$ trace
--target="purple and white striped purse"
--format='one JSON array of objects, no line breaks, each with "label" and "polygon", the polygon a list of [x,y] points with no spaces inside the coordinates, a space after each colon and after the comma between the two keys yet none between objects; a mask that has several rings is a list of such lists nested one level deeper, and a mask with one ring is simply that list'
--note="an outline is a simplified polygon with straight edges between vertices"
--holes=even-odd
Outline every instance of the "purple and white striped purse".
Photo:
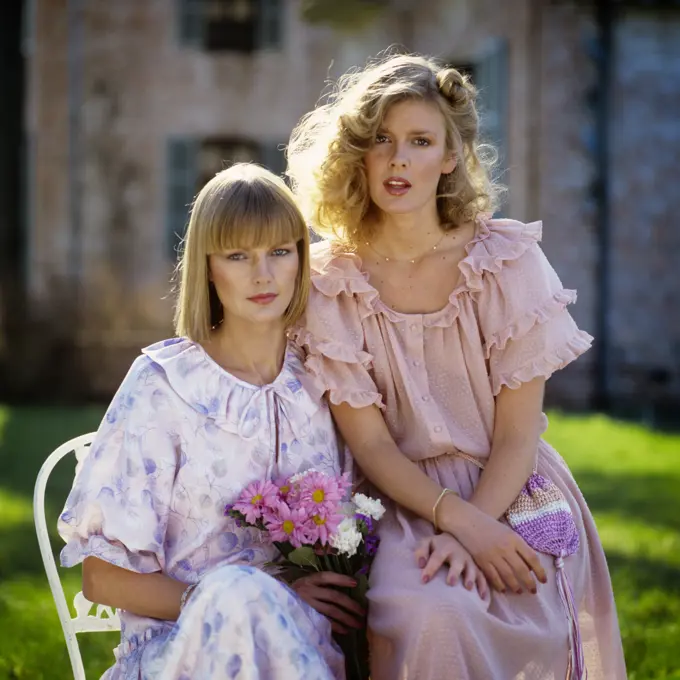
[{"label": "purple and white striped purse", "polygon": [[[554,483],[534,470],[517,498],[506,511],[505,518],[513,530],[520,535],[532,549],[554,557],[557,585],[562,603],[569,622],[569,664],[566,679],[571,680],[587,680],[587,675],[578,620],[578,614],[573,592],[564,567],[564,559],[578,551],[580,545],[579,534],[571,509],[564,495]],[[468,461],[484,470],[484,466],[476,457],[456,451],[454,455]]]}]

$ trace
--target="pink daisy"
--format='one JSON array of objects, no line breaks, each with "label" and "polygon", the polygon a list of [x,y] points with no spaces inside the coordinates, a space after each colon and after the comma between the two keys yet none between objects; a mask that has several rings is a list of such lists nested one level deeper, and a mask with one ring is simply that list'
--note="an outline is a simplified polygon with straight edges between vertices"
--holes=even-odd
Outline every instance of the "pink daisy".
[{"label": "pink daisy", "polygon": [[299,482],[299,495],[300,503],[306,508],[309,515],[317,515],[323,518],[327,518],[338,513],[340,505],[346,494],[349,484],[345,476],[339,477],[332,477],[320,472],[312,471],[305,475]]},{"label": "pink daisy", "polygon": [[242,513],[249,524],[253,524],[262,517],[264,512],[268,509],[276,506],[280,501],[279,491],[278,487],[268,480],[263,481],[259,480],[250,484],[242,491],[237,502],[233,504],[233,509]]},{"label": "pink daisy", "polygon": [[316,514],[309,519],[307,523],[309,540],[314,543],[318,541],[320,545],[325,546],[329,544],[329,538],[337,531],[339,524],[343,517],[338,514],[330,514],[326,517]]},{"label": "pink daisy", "polygon": [[275,542],[288,542],[295,547],[300,547],[302,544],[310,541],[308,534],[308,517],[303,508],[292,509],[284,503],[280,502],[275,510],[272,510],[267,513],[266,521],[271,540]]}]

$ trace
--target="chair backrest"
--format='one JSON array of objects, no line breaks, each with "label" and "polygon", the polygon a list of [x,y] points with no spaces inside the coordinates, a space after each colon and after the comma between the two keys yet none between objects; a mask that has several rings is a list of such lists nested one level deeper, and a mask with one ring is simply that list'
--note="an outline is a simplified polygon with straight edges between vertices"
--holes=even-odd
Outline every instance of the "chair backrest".
[{"label": "chair backrest", "polygon": [[41,467],[35,483],[33,504],[35,525],[41,554],[48,579],[64,634],[75,680],[86,680],[83,665],[76,634],[82,632],[113,631],[120,630],[120,620],[117,613],[111,607],[96,605],[94,614],[89,613],[94,605],[80,592],[74,598],[75,617],[71,616],[52,551],[45,514],[45,490],[49,476],[56,465],[62,458],[71,452],[75,453],[78,463],[76,473],[89,453],[89,449],[94,437],[94,433],[89,433],[67,441],[50,454]]}]

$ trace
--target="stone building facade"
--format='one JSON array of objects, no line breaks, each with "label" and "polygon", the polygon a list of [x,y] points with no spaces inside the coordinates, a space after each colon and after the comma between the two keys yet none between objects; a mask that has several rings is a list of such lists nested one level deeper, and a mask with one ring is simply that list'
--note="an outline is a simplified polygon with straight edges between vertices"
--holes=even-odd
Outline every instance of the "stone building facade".
[{"label": "stone building facade", "polygon": [[[502,213],[521,220],[544,220],[544,248],[567,287],[579,289],[579,300],[572,312],[581,326],[597,336],[596,348],[550,381],[549,401],[569,407],[680,403],[680,314],[678,310],[680,233],[673,220],[680,203],[671,175],[680,155],[680,9],[675,2],[581,2],[565,0],[429,0],[401,3],[351,32],[304,20],[300,0],[122,0],[112,3],[65,0],[30,0],[25,41],[26,210],[23,283],[28,321],[41,331],[34,347],[35,367],[20,379],[35,380],[41,367],[55,363],[49,332],[56,327],[76,351],[69,355],[78,366],[79,385],[87,395],[109,396],[141,346],[171,333],[172,298],[169,291],[178,233],[183,230],[187,205],[202,181],[229,160],[254,159],[280,172],[285,161],[280,150],[298,119],[315,104],[327,80],[395,43],[469,69],[482,92],[485,132],[502,149],[503,182],[510,190]],[[57,372],[67,382],[70,369]]]}]

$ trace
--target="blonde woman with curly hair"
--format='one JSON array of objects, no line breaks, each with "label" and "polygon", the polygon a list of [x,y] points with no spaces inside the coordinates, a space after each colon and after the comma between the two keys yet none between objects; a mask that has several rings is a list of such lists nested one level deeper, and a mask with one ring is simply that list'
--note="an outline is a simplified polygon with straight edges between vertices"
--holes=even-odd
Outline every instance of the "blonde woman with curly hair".
[{"label": "blonde woman with curly hair", "polygon": [[[623,680],[625,669],[608,568],[591,514],[566,464],[541,437],[548,424],[542,409],[545,379],[589,349],[592,337],[577,328],[566,307],[575,300],[575,292],[564,288],[540,248],[541,224],[491,218],[499,194],[480,141],[475,89],[466,75],[422,56],[388,56],[342,78],[327,100],[300,121],[290,140],[288,173],[310,223],[325,240],[313,247],[310,302],[292,333],[307,353],[306,367],[328,399],[337,424],[367,479],[387,497],[389,510],[381,525],[381,544],[371,573],[369,624],[372,634],[372,680],[534,680],[577,678]],[[559,562],[573,590],[574,614],[569,622],[553,556],[535,552],[504,518],[535,469],[564,495],[563,511],[572,517],[579,550]]]}]

